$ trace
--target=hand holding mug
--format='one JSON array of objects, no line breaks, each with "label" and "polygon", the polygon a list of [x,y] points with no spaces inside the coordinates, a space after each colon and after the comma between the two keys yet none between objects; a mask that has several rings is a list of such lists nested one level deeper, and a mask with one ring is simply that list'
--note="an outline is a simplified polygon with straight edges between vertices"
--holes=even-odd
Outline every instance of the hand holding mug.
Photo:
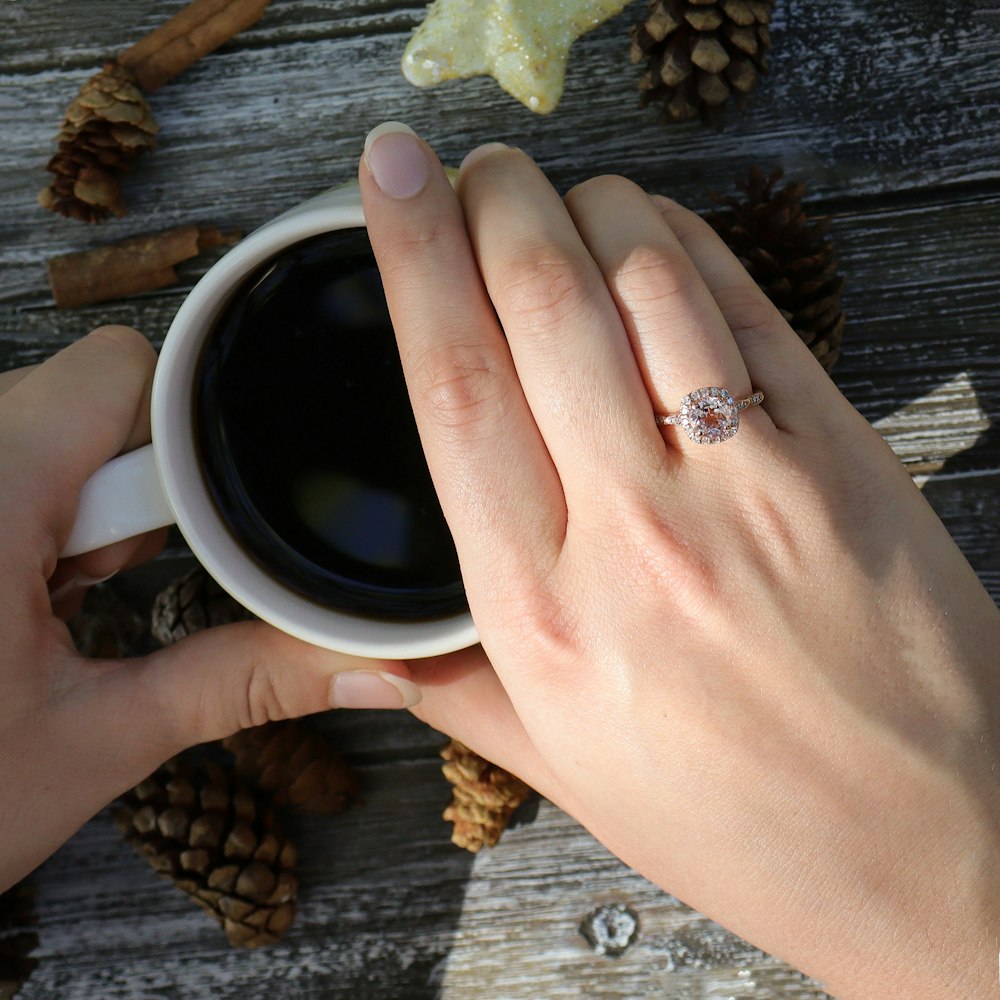
[{"label": "hand holding mug", "polygon": [[78,609],[87,585],[151,558],[163,545],[164,531],[145,532],[86,553],[58,560],[76,520],[79,491],[101,465],[124,451],[129,458],[150,439],[149,400],[155,355],[146,339],[125,327],[105,327],[82,339],[36,368],[0,374],[0,630],[0,794],[5,805],[0,818],[0,892],[33,868],[100,809],[182,749],[259,723],[341,707],[405,707],[420,699],[404,664],[394,660],[360,659],[302,642],[257,620],[205,631],[143,659],[85,660],[76,653],[64,621]]},{"label": "hand holding mug", "polygon": [[108,463],[84,486],[75,524],[62,552],[70,556],[175,520],[201,565],[243,606],[283,631],[320,646],[367,657],[415,657],[450,651],[476,642],[453,547],[420,451],[377,271],[365,233],[357,184],[350,183],[323,193],[259,228],[219,261],[186,297],[164,339],[151,389],[151,446]]},{"label": "hand holding mug", "polygon": [[[519,150],[489,145],[469,154],[453,190],[431,149],[404,127],[388,123],[370,134],[359,176],[369,234],[378,259],[424,450],[454,538],[482,648],[410,664],[426,695],[416,713],[521,777],[574,816],[636,870],[745,937],[818,977],[840,998],[972,998],[994,989],[1000,913],[1000,789],[997,784],[999,611],[888,447],[854,410],[711,229],[691,213],[618,177],[595,178],[559,197],[534,163]],[[738,413],[719,392],[690,398],[699,389],[726,389],[734,400],[764,399]]]}]

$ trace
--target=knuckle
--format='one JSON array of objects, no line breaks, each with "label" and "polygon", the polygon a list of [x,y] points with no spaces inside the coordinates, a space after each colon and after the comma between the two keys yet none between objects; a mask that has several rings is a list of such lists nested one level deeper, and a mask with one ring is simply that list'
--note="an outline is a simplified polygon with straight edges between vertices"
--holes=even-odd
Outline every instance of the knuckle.
[{"label": "knuckle", "polygon": [[245,706],[240,721],[240,728],[247,728],[262,725],[268,722],[284,719],[287,715],[283,706],[279,688],[271,665],[261,658],[256,658],[251,667],[247,682]]},{"label": "knuckle", "polygon": [[575,317],[583,309],[585,298],[582,291],[590,281],[579,262],[560,254],[553,248],[547,247],[523,253],[508,262],[500,275],[498,285],[498,298],[504,312],[520,325],[537,332],[553,331],[566,321]]},{"label": "knuckle", "polygon": [[448,246],[453,230],[452,220],[439,215],[434,215],[392,232],[390,240],[385,240],[380,248],[379,268],[384,284],[396,284],[407,280],[416,260],[424,261],[423,267],[429,259],[450,257]]},{"label": "knuckle", "polygon": [[718,286],[713,289],[713,294],[735,338],[744,343],[750,343],[769,339],[776,335],[784,324],[784,320],[776,308],[756,287],[741,283]]},{"label": "knuckle", "polygon": [[440,214],[433,214],[418,220],[418,223],[394,235],[394,243],[404,254],[421,250],[438,245],[453,232],[453,225],[450,217]]},{"label": "knuckle", "polygon": [[416,367],[415,392],[437,425],[454,429],[467,429],[484,424],[488,415],[493,414],[503,402],[501,364],[494,351],[482,346],[471,346],[458,347],[450,345],[432,351]]},{"label": "knuckle", "polygon": [[703,620],[705,613],[717,603],[724,575],[717,563],[698,539],[687,534],[679,525],[687,522],[666,517],[659,502],[647,496],[631,495],[622,498],[621,507],[627,512],[619,524],[619,543],[613,556],[618,565],[627,567],[634,578],[645,581],[648,585],[640,589],[643,594],[672,594],[674,607],[680,615],[690,620]]},{"label": "knuckle", "polygon": [[520,662],[536,664],[544,670],[550,670],[558,663],[577,663],[581,632],[566,600],[542,585],[536,585],[519,590],[506,591],[504,597],[503,627],[506,644],[517,651]]},{"label": "knuckle", "polygon": [[630,250],[615,271],[615,284],[620,296],[630,308],[656,306],[665,307],[670,303],[686,296],[698,276],[692,262],[682,250],[673,248],[638,245]]},{"label": "knuckle", "polygon": [[278,676],[279,660],[271,651],[267,633],[258,628],[257,640],[254,645],[254,652],[246,676],[244,699],[239,710],[239,728],[249,728],[288,718],[291,713],[282,692],[282,685]]},{"label": "knuckle", "polygon": [[538,668],[541,679],[554,680],[559,663],[574,665],[580,660],[578,654],[585,637],[581,619],[585,616],[582,603],[574,599],[574,578],[558,555],[541,558],[538,551],[524,551],[512,560],[505,561],[503,573],[484,580],[474,612],[485,632],[498,637],[526,668]]}]

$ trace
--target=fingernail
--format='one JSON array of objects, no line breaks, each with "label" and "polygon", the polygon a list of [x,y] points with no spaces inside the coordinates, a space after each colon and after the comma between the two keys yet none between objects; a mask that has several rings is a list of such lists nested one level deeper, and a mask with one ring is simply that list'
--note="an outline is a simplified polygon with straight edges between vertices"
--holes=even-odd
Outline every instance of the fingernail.
[{"label": "fingernail", "polygon": [[376,183],[382,192],[390,197],[403,200],[411,198],[420,193],[426,185],[430,174],[430,164],[424,147],[412,129],[400,122],[388,121],[372,129],[366,137],[363,158]]},{"label": "fingernail", "polygon": [[336,673],[330,685],[330,704],[335,708],[398,709],[412,707],[422,700],[421,690],[408,680],[386,672],[376,671],[355,670]]},{"label": "fingernail", "polygon": [[78,573],[65,583],[49,594],[50,603],[54,603],[74,592],[106,581],[112,578],[117,572],[117,570],[103,577],[96,578]]},{"label": "fingernail", "polygon": [[511,148],[504,143],[496,142],[491,142],[478,146],[466,155],[459,168],[461,172],[468,168],[473,163],[495,152]]}]

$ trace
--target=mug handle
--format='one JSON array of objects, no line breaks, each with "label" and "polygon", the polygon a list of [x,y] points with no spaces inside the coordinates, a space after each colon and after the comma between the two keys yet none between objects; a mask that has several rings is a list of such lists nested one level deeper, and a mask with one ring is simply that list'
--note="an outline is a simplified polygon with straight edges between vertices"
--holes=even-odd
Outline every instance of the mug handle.
[{"label": "mug handle", "polygon": [[76,520],[60,557],[68,557],[97,549],[117,541],[174,523],[175,515],[164,492],[156,464],[153,446],[147,445],[109,461],[84,483],[81,491]]}]

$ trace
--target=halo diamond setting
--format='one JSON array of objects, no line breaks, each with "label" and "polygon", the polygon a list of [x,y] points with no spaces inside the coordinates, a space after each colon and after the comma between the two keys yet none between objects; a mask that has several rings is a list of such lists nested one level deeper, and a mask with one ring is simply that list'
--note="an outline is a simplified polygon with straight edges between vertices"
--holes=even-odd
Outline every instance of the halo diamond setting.
[{"label": "halo diamond setting", "polygon": [[747,398],[737,401],[728,390],[718,387],[705,387],[694,391],[683,397],[678,413],[670,415],[656,415],[656,422],[661,425],[674,425],[682,427],[692,441],[701,444],[713,444],[727,440],[735,435],[740,425],[739,412],[746,407],[760,404],[764,397],[763,392],[757,391]]},{"label": "halo diamond setting", "polygon": [[739,428],[739,414],[735,399],[725,388],[709,387],[696,390],[683,398],[680,407],[680,424],[691,440],[701,444],[712,444],[721,442],[735,435]]}]

